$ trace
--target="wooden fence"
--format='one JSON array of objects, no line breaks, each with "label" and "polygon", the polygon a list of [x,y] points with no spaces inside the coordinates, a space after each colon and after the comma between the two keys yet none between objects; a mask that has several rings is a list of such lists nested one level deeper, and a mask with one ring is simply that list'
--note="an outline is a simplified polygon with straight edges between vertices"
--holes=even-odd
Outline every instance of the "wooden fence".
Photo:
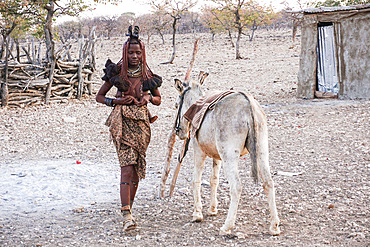
[{"label": "wooden fence", "polygon": [[53,78],[51,85],[50,97],[49,102],[59,102],[73,98],[81,98],[82,94],[92,94],[92,79],[95,69],[95,57],[94,48],[96,39],[94,34],[94,28],[87,39],[81,38],[78,43],[79,47],[79,58],[72,60],[69,53],[71,48],[71,41],[63,43],[55,52],[56,62],[54,72],[52,77],[49,76],[50,68],[50,63],[40,61],[39,56],[31,56],[23,46],[22,48],[28,61],[20,63],[11,55],[5,56],[12,59],[0,64],[0,102],[2,107],[6,106],[13,107],[23,107],[44,104],[48,85],[50,84],[50,78]]}]

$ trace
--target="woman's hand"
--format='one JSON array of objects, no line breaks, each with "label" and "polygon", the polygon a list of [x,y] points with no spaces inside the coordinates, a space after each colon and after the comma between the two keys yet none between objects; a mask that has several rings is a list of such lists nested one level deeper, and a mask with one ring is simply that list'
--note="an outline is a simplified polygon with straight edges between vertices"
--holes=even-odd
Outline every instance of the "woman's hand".
[{"label": "woman's hand", "polygon": [[140,107],[144,105],[147,105],[149,102],[151,98],[152,97],[148,94],[145,94],[138,103],[135,104]]},{"label": "woman's hand", "polygon": [[125,96],[115,99],[114,102],[115,104],[124,105],[129,105],[136,104],[137,100],[133,96],[129,95],[125,95]]}]

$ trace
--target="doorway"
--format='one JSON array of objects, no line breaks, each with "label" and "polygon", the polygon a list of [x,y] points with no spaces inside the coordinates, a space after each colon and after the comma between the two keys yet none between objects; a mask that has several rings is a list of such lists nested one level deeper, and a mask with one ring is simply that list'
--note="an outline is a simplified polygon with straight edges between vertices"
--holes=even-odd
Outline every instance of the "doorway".
[{"label": "doorway", "polygon": [[[339,90],[338,76],[337,72],[336,55],[335,42],[334,31],[334,27],[332,22],[320,22],[318,25],[318,34],[317,57],[317,84],[316,91],[326,93],[332,95],[337,95]],[[317,94],[320,95],[320,93]]]}]

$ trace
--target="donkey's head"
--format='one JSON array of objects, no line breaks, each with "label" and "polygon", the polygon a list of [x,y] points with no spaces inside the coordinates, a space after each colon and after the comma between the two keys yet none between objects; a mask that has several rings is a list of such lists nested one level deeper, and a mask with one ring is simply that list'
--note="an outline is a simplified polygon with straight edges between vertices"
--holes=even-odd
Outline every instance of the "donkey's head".
[{"label": "donkey's head", "polygon": [[179,137],[182,140],[186,139],[189,131],[190,131],[190,124],[183,116],[190,107],[193,104],[200,98],[203,96],[202,84],[208,75],[208,73],[201,71],[198,77],[198,82],[193,82],[189,84],[188,82],[184,82],[184,83],[177,79],[175,79],[175,88],[179,91],[179,96],[176,103],[176,107],[178,111],[176,118],[175,129],[176,129],[176,133]]}]

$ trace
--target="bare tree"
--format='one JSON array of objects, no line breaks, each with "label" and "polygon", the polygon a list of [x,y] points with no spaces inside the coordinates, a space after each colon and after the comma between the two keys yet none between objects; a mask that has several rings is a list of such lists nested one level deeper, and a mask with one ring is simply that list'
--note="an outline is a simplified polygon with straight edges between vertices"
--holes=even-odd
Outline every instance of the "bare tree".
[{"label": "bare tree", "polygon": [[164,36],[164,32],[168,30],[170,27],[171,18],[170,15],[168,15],[164,9],[159,6],[158,7],[152,15],[153,19],[153,28],[160,36],[163,44],[165,44]]},{"label": "bare tree", "polygon": [[116,35],[121,36],[126,34],[129,26],[134,22],[137,20],[135,13],[130,12],[126,12],[122,14],[121,15],[117,21],[118,23],[116,29]]},{"label": "bare tree", "polygon": [[212,0],[219,6],[215,8],[218,12],[214,12],[219,16],[224,16],[228,19],[233,20],[233,25],[237,32],[237,38],[235,46],[236,54],[236,59],[241,59],[240,50],[240,44],[241,36],[246,33],[243,32],[247,27],[251,27],[252,32],[250,36],[250,42],[253,38],[254,33],[258,26],[264,23],[269,21],[272,17],[274,13],[272,9],[264,7],[260,5],[254,0],[237,0],[233,1],[227,0]]},{"label": "bare tree", "polygon": [[176,51],[176,43],[175,39],[176,39],[177,24],[180,19],[181,19],[181,15],[196,5],[196,2],[193,2],[193,0],[186,0],[182,1],[180,0],[164,0],[161,2],[157,3],[154,1],[152,2],[152,6],[155,10],[159,10],[163,9],[172,19],[172,40],[173,50],[172,55],[169,61],[163,63],[161,64],[166,64],[173,63],[175,57]]},{"label": "bare tree", "polygon": [[118,16],[110,16],[112,17],[107,16],[103,16],[99,18],[104,27],[107,33],[108,41],[111,37],[112,31],[117,28],[117,23],[118,25],[117,19],[118,21]]}]

